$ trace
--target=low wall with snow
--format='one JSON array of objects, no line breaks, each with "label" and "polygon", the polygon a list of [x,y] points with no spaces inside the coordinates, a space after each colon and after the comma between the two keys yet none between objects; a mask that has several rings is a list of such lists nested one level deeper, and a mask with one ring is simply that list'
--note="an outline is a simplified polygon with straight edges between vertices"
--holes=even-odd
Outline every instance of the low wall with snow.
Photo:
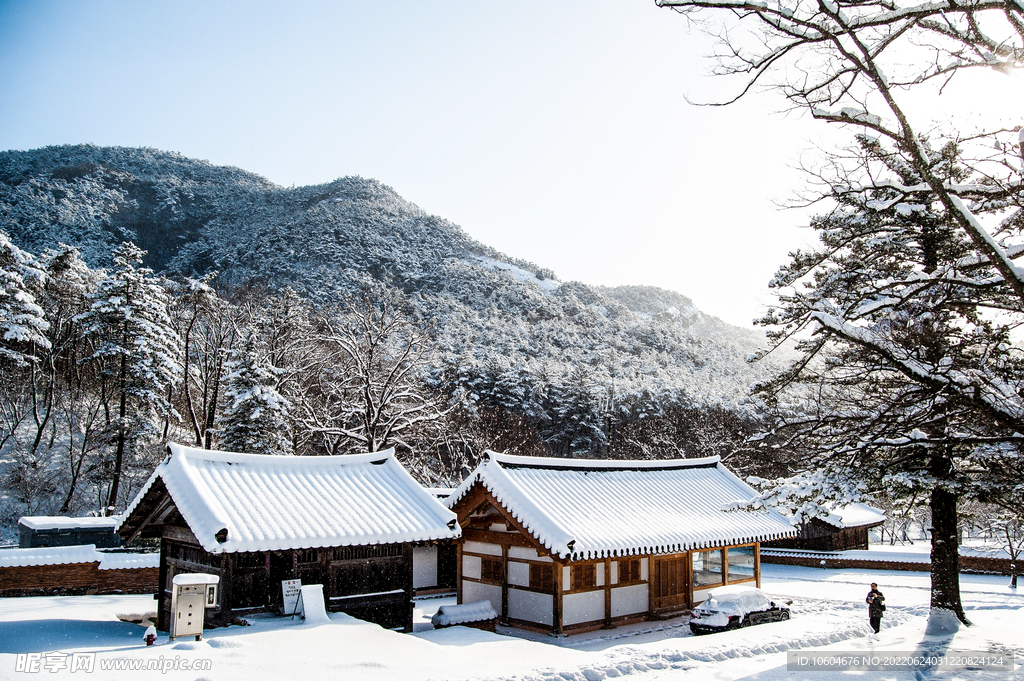
[{"label": "low wall with snow", "polygon": [[157,592],[159,576],[159,554],[108,553],[96,551],[93,545],[47,548],[9,549],[0,551],[0,597],[51,595],[112,594],[143,594]]},{"label": "low wall with snow", "polygon": [[[798,553],[794,551],[780,551],[761,549],[761,562],[806,567],[816,567],[830,569],[865,569],[930,572],[931,564],[927,554],[906,554],[880,553],[876,556],[850,555],[868,553],[864,551],[827,553]],[[960,555],[961,572],[972,573],[1011,575],[1010,559]]]}]

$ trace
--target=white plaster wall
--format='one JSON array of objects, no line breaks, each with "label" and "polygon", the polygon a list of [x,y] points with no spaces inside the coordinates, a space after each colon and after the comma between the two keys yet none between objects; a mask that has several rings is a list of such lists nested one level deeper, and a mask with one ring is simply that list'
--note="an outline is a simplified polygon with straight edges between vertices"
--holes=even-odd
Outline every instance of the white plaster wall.
[{"label": "white plaster wall", "polygon": [[463,580],[463,603],[472,603],[484,600],[488,600],[495,611],[500,617],[502,610],[502,588],[499,586]]},{"label": "white plaster wall", "polygon": [[695,606],[700,603],[704,601],[708,596],[712,589],[703,589],[701,590],[694,590],[693,595],[693,605]]},{"label": "white plaster wall", "polygon": [[563,584],[563,591],[569,591],[571,588],[571,569],[568,565],[563,568],[562,582]]},{"label": "white plaster wall", "polygon": [[641,559],[641,579],[646,581],[649,580],[649,558],[645,557]]},{"label": "white plaster wall", "polygon": [[551,558],[547,556],[540,556],[535,549],[516,546],[511,546],[509,549],[509,556],[512,558],[517,558],[531,560],[537,560],[547,562],[551,562]]},{"label": "white plaster wall", "polygon": [[508,561],[508,581],[510,585],[524,586],[529,587],[529,564],[511,561]]},{"label": "white plaster wall", "polygon": [[614,559],[611,563],[611,570],[610,568],[611,575],[611,579],[610,581],[613,586],[619,582],[618,575],[618,561]]},{"label": "white plaster wall", "polygon": [[481,579],[481,557],[475,556],[463,555],[463,567],[462,565],[463,576],[475,579]]},{"label": "white plaster wall", "polygon": [[544,594],[511,588],[509,592],[509,617],[552,626],[553,597],[548,594]]},{"label": "white plaster wall", "polygon": [[604,567],[605,567],[603,563],[598,563],[596,566],[596,586],[604,586],[605,582]]},{"label": "white plaster wall", "polygon": [[501,556],[502,554],[501,547],[500,545],[471,541],[464,542],[463,550],[467,552]]},{"label": "white plaster wall", "polygon": [[604,619],[604,590],[564,595],[563,597],[563,622],[565,626],[580,623]]},{"label": "white plaster wall", "polygon": [[649,584],[636,584],[636,585],[613,588],[611,592],[611,604],[612,616],[616,617],[648,612],[649,603],[648,599],[649,591]]},{"label": "white plaster wall", "polygon": [[413,547],[413,584],[414,588],[432,587],[437,585],[437,546]]}]

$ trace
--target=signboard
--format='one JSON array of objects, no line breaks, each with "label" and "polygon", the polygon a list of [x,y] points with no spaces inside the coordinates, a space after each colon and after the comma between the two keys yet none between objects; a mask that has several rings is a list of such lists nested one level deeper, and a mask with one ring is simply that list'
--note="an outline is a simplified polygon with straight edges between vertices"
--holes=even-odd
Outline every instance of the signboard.
[{"label": "signboard", "polygon": [[293,579],[291,580],[282,580],[281,584],[283,597],[283,614],[294,614],[297,609],[301,586],[301,579]]}]

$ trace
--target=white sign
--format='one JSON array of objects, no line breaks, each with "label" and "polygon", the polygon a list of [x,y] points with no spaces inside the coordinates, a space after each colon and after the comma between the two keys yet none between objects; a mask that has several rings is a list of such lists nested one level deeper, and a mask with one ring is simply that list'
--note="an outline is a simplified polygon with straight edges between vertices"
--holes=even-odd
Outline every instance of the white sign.
[{"label": "white sign", "polygon": [[282,580],[281,584],[284,604],[283,609],[284,614],[290,615],[296,612],[301,586],[301,579],[293,579],[291,580]]}]

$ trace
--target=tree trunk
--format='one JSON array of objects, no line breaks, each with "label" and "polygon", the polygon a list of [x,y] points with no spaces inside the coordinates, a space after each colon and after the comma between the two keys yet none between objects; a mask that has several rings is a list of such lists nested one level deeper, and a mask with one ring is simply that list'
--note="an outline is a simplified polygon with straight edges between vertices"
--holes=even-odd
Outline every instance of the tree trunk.
[{"label": "tree trunk", "polygon": [[[930,505],[932,517],[931,540],[931,608],[951,610],[963,624],[970,624],[964,612],[960,595],[959,574],[960,568],[957,535],[958,530],[957,517],[957,495],[936,486],[931,492]],[[945,461],[944,457],[936,457],[941,461]]]},{"label": "tree trunk", "polygon": [[126,384],[127,364],[126,358],[122,355],[121,359],[119,415],[119,419],[114,468],[111,487],[107,503],[107,509],[103,512],[106,514],[109,509],[116,506],[119,484],[122,471],[123,458],[125,446],[127,424],[125,423],[127,408],[127,388]]}]

